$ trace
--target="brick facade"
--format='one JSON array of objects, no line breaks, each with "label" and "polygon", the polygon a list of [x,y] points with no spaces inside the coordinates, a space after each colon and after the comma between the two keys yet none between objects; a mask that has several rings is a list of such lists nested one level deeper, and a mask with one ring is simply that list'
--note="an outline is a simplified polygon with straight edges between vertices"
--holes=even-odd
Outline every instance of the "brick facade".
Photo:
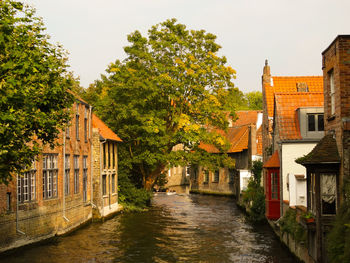
[{"label": "brick facade", "polygon": [[[91,198],[93,193],[91,186],[92,180],[91,167],[92,126],[91,107],[82,100],[77,99],[72,108],[72,120],[66,130],[60,134],[57,140],[57,146],[52,149],[48,146],[44,147],[43,152],[34,163],[35,170],[26,175],[14,175],[13,180],[8,186],[0,185],[0,252],[13,248],[65,233],[89,221],[92,217],[92,211]],[[10,207],[7,201],[11,195]]]}]

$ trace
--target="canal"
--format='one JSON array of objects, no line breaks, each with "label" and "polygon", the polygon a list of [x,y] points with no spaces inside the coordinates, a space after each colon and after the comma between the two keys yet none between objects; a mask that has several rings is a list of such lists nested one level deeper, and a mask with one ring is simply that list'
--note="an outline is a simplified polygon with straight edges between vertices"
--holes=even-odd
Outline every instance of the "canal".
[{"label": "canal", "polygon": [[67,236],[57,238],[48,242],[19,250],[7,256],[1,255],[0,263],[41,262],[45,263],[68,262],[86,262],[90,263],[101,262],[220,262],[279,262],[284,263],[295,262],[294,258],[278,241],[268,226],[254,227],[247,221],[232,199],[226,197],[180,194],[169,195],[162,193],[154,197],[152,205],[148,212],[138,213],[123,213],[103,223],[97,223],[89,225]]}]

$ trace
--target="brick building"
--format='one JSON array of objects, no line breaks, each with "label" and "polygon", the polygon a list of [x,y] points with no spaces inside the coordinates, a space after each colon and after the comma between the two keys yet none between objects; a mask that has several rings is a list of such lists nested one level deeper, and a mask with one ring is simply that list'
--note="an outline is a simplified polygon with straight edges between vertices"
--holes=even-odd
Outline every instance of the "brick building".
[{"label": "brick building", "polygon": [[[225,136],[231,145],[230,149],[227,152],[231,158],[235,159],[235,169],[228,169],[226,166],[215,171],[209,171],[202,167],[196,167],[192,173],[191,171],[190,186],[192,191],[218,193],[230,194],[239,197],[241,191],[246,189],[251,174],[250,170],[252,161],[262,157],[257,155],[257,149],[262,147],[257,146],[257,128],[260,128],[262,121],[262,111],[236,111],[237,117],[238,117],[236,121],[229,121],[230,124],[227,132],[217,130],[217,132]],[[215,154],[220,154],[219,150],[214,146],[212,145],[201,144],[200,147],[210,153]]]},{"label": "brick building", "polygon": [[345,182],[349,180],[350,140],[350,35],[339,35],[322,54],[322,63],[324,86],[324,95],[325,135],[312,151],[307,155],[299,159],[298,162],[307,168],[307,182],[308,200],[307,207],[308,211],[314,215],[315,221],[307,225],[308,233],[309,254],[318,262],[327,262],[326,247],[326,236],[331,228],[338,209],[344,197],[343,187]]},{"label": "brick building", "polygon": [[93,203],[96,208],[94,211],[94,217],[101,218],[106,217],[120,210],[118,202],[118,163],[117,152],[118,143],[122,141],[115,133],[94,114],[92,114],[92,122],[93,130],[92,134],[93,160]]},{"label": "brick building", "polygon": [[48,146],[44,147],[43,151],[24,174],[15,176],[8,186],[0,184],[0,252],[27,244],[35,242],[68,232],[91,220],[93,216],[93,207],[97,217],[106,216],[118,210],[117,179],[117,149],[116,142],[120,141],[119,137],[115,134],[101,121],[95,115],[92,119],[92,107],[83,100],[77,97],[72,107],[72,118],[70,123],[57,139],[57,145],[52,149]]}]

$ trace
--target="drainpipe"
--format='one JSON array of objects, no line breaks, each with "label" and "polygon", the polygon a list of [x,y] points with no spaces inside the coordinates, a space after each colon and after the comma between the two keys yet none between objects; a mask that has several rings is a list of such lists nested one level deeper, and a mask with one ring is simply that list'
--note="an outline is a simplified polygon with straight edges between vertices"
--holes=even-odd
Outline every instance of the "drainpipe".
[{"label": "drainpipe", "polygon": [[97,207],[93,202],[93,146],[92,129],[92,107],[90,104],[89,113],[89,119],[90,123],[89,128],[90,148],[91,150],[90,155],[91,153],[90,162],[90,172],[91,190],[90,201],[92,208],[97,208]]},{"label": "drainpipe", "polygon": [[[100,192],[102,207],[101,205],[102,211],[102,219],[104,216],[104,206],[103,191],[102,176],[103,162],[101,161],[103,161],[102,157],[104,144],[108,141],[105,138],[104,141],[100,143],[100,183],[101,181],[100,186]],[[103,156],[104,158],[106,157],[104,156]]]},{"label": "drainpipe", "polygon": [[[23,231],[19,230],[19,224],[18,215],[19,205],[18,198],[18,194],[17,192],[16,207],[16,231],[21,234],[24,235],[26,235]],[[18,184],[19,177],[18,179],[18,176],[20,175],[17,175],[17,184]]]},{"label": "drainpipe", "polygon": [[66,144],[66,135],[64,130],[63,137],[63,217],[67,222],[71,221],[66,217],[65,211],[66,213],[65,198],[65,186],[66,182],[65,171],[66,167],[65,166],[65,158],[66,148],[65,150]]}]

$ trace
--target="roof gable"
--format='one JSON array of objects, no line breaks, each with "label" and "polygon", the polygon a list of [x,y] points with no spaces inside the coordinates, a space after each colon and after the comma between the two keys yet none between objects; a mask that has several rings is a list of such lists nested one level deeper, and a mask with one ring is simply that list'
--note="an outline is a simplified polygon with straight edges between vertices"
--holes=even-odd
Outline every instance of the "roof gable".
[{"label": "roof gable", "polygon": [[93,128],[98,128],[100,136],[107,140],[111,140],[119,142],[123,142],[122,141],[118,136],[118,135],[113,132],[105,123],[94,114],[92,114],[92,124]]},{"label": "roof gable", "polygon": [[[217,129],[213,132],[217,132],[219,134],[224,136],[229,142],[231,146],[227,152],[227,153],[231,153],[240,152],[246,149],[248,149],[249,133],[249,127],[250,126],[246,125],[245,126],[228,128],[228,129],[227,133],[222,130]],[[199,148],[200,148],[210,153],[220,153],[220,151],[213,145],[202,143],[200,143]]]}]

